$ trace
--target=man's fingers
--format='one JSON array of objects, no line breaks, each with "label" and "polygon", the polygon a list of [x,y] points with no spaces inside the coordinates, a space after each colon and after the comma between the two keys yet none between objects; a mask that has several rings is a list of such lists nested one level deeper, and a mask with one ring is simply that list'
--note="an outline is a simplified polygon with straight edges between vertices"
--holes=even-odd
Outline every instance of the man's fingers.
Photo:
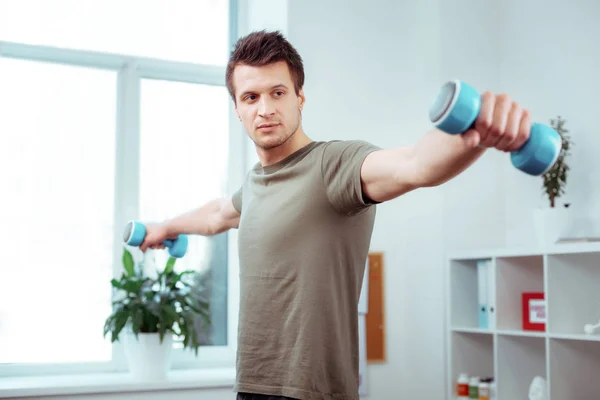
[{"label": "man's fingers", "polygon": [[512,103],[509,97],[503,93],[495,97],[492,123],[488,130],[486,137],[482,142],[483,147],[495,147],[498,142],[503,138],[506,128],[508,114],[511,108]]},{"label": "man's fingers", "polygon": [[496,145],[497,150],[506,151],[509,147],[517,138],[519,132],[519,128],[523,112],[521,107],[517,103],[513,102],[510,111],[508,115],[505,129],[504,133],[499,141]]},{"label": "man's fingers", "polygon": [[511,152],[517,150],[522,147],[529,138],[532,123],[530,114],[528,110],[523,110],[522,115],[520,121],[518,133],[516,139],[507,147],[507,151]]},{"label": "man's fingers", "polygon": [[462,135],[462,138],[467,144],[470,148],[475,148],[479,146],[480,144],[480,134],[477,130],[473,129],[470,129]]},{"label": "man's fingers", "polygon": [[475,122],[475,129],[480,133],[480,139],[481,143],[485,142],[489,130],[492,125],[494,113],[495,102],[495,98],[493,94],[488,91],[484,91],[481,96],[481,108],[478,116]]}]

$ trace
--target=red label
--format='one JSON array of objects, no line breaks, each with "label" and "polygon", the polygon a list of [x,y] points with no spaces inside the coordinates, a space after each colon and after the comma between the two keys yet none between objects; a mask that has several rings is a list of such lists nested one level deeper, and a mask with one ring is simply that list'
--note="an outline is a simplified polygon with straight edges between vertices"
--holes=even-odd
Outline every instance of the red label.
[{"label": "red label", "polygon": [[546,309],[545,294],[542,292],[524,292],[522,295],[522,330],[545,331],[546,319]]},{"label": "red label", "polygon": [[468,384],[458,384],[457,387],[457,395],[459,396],[463,396],[467,397],[469,394],[469,389]]}]

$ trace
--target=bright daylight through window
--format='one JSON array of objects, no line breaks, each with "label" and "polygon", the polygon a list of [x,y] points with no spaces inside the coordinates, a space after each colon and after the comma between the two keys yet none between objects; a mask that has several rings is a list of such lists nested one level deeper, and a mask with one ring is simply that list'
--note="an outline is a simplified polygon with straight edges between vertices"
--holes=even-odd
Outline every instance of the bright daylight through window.
[{"label": "bright daylight through window", "polygon": [[0,285],[0,363],[16,363],[103,361],[111,359],[111,347],[101,337],[101,318],[110,311],[110,291],[107,285],[112,275],[112,255],[115,148],[116,73],[68,66],[0,58],[0,109],[4,110],[0,125],[3,143],[0,147],[0,184],[2,195],[0,241],[10,249],[3,257],[3,274]]},{"label": "bright daylight through window", "polygon": [[[151,80],[142,80],[141,91],[140,186],[140,217],[142,221],[158,221],[176,216],[224,194],[227,168],[229,137],[227,108],[228,96],[226,88],[222,87]],[[227,253],[226,234],[214,237],[190,236],[187,255],[176,262],[176,268],[194,269],[206,275],[211,281],[211,298],[214,314],[211,318],[212,344],[225,345],[227,336],[226,313],[226,290],[227,280],[226,269]],[[155,265],[162,268],[167,262],[168,252],[154,252]]]},{"label": "bright daylight through window", "polygon": [[[76,363],[97,363],[104,370],[123,367],[122,358],[103,334],[103,325],[111,310],[111,277],[121,273],[123,220],[161,221],[192,209],[228,192],[230,140],[229,117],[231,102],[224,84],[225,66],[231,41],[229,0],[0,0],[0,53],[4,49],[0,56],[0,97],[2,144],[0,148],[0,187],[2,191],[0,240],[7,250],[3,257],[3,275],[0,281],[0,374],[11,374],[17,363],[19,368]],[[203,335],[201,353],[196,366],[230,354],[232,325],[228,323],[228,251],[229,235],[225,233],[211,238],[191,236],[186,257],[177,260],[176,270],[194,269],[208,279],[211,329]],[[143,68],[121,75],[128,62],[142,56],[153,72],[145,77]],[[168,252],[161,250],[148,252],[160,269],[166,264]],[[222,70],[223,82],[215,83],[214,66]],[[207,65],[213,66],[211,77],[202,76]],[[97,52],[98,65],[88,57],[89,52]],[[182,343],[175,337],[175,351],[181,351]],[[122,119],[135,122],[122,124]]]},{"label": "bright daylight through window", "polygon": [[0,40],[112,53],[215,65],[225,65],[228,55],[229,13],[228,0],[53,0],[0,0]]}]

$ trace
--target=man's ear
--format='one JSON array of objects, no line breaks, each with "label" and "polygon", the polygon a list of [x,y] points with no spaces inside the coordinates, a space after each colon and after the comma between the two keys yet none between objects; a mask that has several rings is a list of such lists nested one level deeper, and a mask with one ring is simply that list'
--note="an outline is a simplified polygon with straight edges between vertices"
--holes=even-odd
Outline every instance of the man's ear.
[{"label": "man's ear", "polygon": [[299,109],[301,112],[305,104],[305,100],[306,101],[303,89],[302,88],[299,92],[298,96],[299,98]]}]

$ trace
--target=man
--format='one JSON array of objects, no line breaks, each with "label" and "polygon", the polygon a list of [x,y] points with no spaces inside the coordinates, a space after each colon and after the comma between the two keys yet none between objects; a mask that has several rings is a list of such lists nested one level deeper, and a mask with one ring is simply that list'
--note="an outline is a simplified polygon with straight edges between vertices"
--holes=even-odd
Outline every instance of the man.
[{"label": "man", "polygon": [[301,116],[305,102],[303,61],[295,49],[277,32],[254,32],[239,40],[227,66],[226,80],[238,117],[254,144],[260,161],[248,174],[241,188],[229,198],[217,199],[174,219],[150,226],[141,250],[164,247],[159,243],[180,234],[212,235],[239,227],[240,297],[236,391],[239,399],[358,400],[358,302],[375,216],[375,205],[419,188],[440,185],[463,171],[491,147],[504,151],[516,150],[528,139],[530,123],[528,113],[506,96],[484,92],[481,112],[472,131],[456,136],[432,130],[414,145],[382,150],[364,141],[312,141],[302,129]]}]

